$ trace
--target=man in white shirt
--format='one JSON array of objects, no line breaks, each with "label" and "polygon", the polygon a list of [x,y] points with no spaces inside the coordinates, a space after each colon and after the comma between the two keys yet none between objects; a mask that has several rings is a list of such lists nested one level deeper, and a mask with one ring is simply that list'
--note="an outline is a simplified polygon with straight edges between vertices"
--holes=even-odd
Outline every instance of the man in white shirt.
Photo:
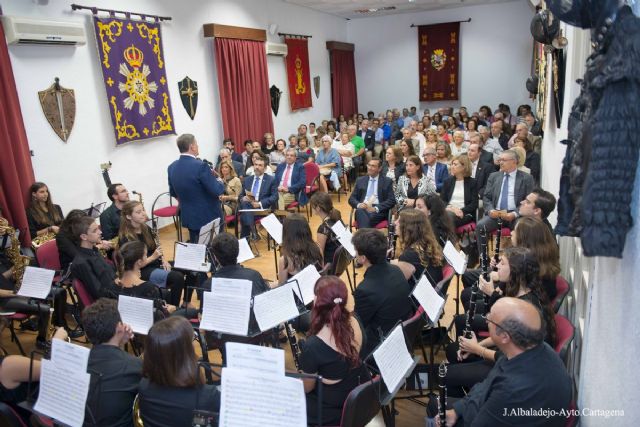
[{"label": "man in white shirt", "polygon": [[[426,147],[426,137],[422,134],[417,132],[418,121],[412,120],[410,124],[411,136],[412,140],[417,141],[417,149],[416,154],[418,155],[423,152]],[[416,146],[416,142],[414,142],[414,147]]]}]

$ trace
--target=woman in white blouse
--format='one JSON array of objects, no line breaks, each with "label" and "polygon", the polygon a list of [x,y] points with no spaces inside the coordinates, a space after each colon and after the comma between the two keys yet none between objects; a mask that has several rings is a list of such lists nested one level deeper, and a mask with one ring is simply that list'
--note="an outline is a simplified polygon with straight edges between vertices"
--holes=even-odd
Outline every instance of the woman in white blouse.
[{"label": "woman in white blouse", "polygon": [[453,220],[456,228],[476,220],[476,211],[478,207],[478,194],[476,184],[476,180],[470,177],[471,173],[471,163],[466,153],[453,158],[451,165],[451,176],[444,181],[440,194],[441,198],[447,206],[447,212]]}]

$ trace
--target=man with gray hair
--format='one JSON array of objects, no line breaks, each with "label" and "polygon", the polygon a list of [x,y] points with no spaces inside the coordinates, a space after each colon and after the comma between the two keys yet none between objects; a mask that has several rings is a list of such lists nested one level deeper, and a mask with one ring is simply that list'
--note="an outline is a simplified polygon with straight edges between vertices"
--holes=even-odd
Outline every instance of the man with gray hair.
[{"label": "man with gray hair", "polygon": [[493,163],[498,166],[498,157],[504,150],[500,144],[498,140],[491,137],[491,132],[489,128],[485,126],[479,126],[478,130],[483,142],[483,150],[488,152],[493,155]]},{"label": "man with gray hair", "polygon": [[566,422],[566,410],[570,407],[572,392],[572,382],[561,359],[553,349],[544,342],[545,330],[545,323],[538,309],[528,301],[519,298],[503,297],[496,302],[486,316],[491,341],[495,344],[502,354],[484,381],[475,385],[465,398],[453,401],[452,408],[445,412],[447,425],[492,425],[564,426]]},{"label": "man with gray hair", "polygon": [[218,163],[216,166],[216,170],[220,170],[219,169],[220,164],[224,161],[231,162],[235,172],[237,176],[241,179],[244,175],[244,168],[243,164],[237,161],[232,159],[232,154],[228,148],[223,148],[220,150]]},{"label": "man with gray hair", "polygon": [[445,180],[450,176],[446,165],[436,161],[436,149],[432,147],[428,147],[424,150],[423,159],[424,163],[423,168],[423,172],[428,179],[435,184],[436,190],[439,193]]},{"label": "man with gray hair", "polygon": [[491,174],[487,181],[483,196],[483,204],[485,215],[478,223],[476,228],[477,234],[485,226],[488,233],[498,228],[498,219],[503,220],[503,227],[513,228],[518,217],[520,204],[533,189],[534,185],[533,177],[529,174],[518,170],[518,154],[513,150],[505,150],[499,157],[500,170]]}]

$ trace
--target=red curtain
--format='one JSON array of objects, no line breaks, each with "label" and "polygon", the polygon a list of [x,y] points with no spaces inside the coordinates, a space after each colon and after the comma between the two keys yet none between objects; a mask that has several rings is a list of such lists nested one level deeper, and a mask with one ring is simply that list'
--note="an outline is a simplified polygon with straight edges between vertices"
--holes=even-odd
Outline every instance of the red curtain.
[{"label": "red curtain", "polygon": [[354,59],[354,51],[330,49],[332,97],[332,108],[333,116],[337,118],[340,113],[349,116],[358,112],[357,97],[356,79]]},{"label": "red curtain", "polygon": [[27,189],[34,181],[34,176],[28,143],[7,46],[5,40],[5,35],[2,25],[0,24],[0,178],[0,205],[4,216],[14,228],[20,231],[22,246],[31,246],[25,209],[28,203]]},{"label": "red curtain", "polygon": [[232,139],[238,152],[243,151],[243,141],[247,139],[261,141],[265,132],[273,133],[273,128],[265,47],[263,42],[223,38],[215,38],[215,57],[222,114],[224,136]]}]

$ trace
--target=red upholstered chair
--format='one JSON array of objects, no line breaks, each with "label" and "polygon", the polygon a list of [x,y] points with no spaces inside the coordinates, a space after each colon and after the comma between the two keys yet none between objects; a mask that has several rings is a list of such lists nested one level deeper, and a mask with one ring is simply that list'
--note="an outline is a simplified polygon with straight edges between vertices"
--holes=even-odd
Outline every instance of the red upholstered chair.
[{"label": "red upholstered chair", "polygon": [[[179,205],[173,205],[173,200],[170,196],[168,191],[157,196],[152,205],[152,215],[151,220],[155,227],[156,222],[156,218],[167,218],[171,217],[173,220],[176,228],[178,241],[182,241],[182,228],[179,213]],[[169,206],[162,207],[160,208],[156,208],[156,205],[161,197],[169,195]]]},{"label": "red upholstered chair", "polygon": [[464,232],[468,232],[470,233],[476,230],[476,221],[472,222],[456,228],[456,234],[459,235],[463,234]]},{"label": "red upholstered chair", "polygon": [[35,254],[39,266],[46,269],[55,270],[56,274],[53,279],[55,283],[59,282],[62,276],[62,269],[60,261],[60,257],[56,241],[52,239],[39,247]]},{"label": "red upholstered chair", "polygon": [[557,313],[563,302],[570,290],[570,286],[568,282],[559,274],[556,279],[556,290],[557,292],[555,297],[550,303],[554,313]]},{"label": "red upholstered chair", "polygon": [[[506,238],[510,239],[511,237],[511,231],[510,229],[506,227],[502,227],[501,232],[501,240]],[[489,240],[489,244],[491,251],[494,251],[495,247],[495,238],[497,236],[497,230],[493,230],[490,236],[495,237]],[[501,248],[504,248],[505,246],[501,244]]]},{"label": "red upholstered chair", "polygon": [[575,327],[567,318],[559,314],[555,314],[556,331],[557,341],[554,349],[562,360],[566,367],[567,363],[567,355],[569,347],[574,338],[575,332]]},{"label": "red upholstered chair", "polygon": [[[388,217],[373,227],[378,230],[387,229],[387,233],[388,233],[389,223],[390,220],[391,222],[391,212],[390,210]],[[355,213],[355,209],[352,208],[350,214],[350,218],[349,225],[350,231],[353,231],[353,228],[358,229],[358,224],[356,220],[354,219]]]},{"label": "red upholstered chair", "polygon": [[72,280],[72,286],[77,295],[79,301],[83,309],[89,306],[95,302],[94,298],[90,294],[86,288],[85,284],[77,279]]},{"label": "red upholstered chair", "polygon": [[[304,190],[306,194],[309,198],[316,192],[319,190],[319,176],[320,174],[319,167],[316,163],[312,162],[307,162],[302,165],[305,169],[306,182]],[[308,212],[308,217],[312,216],[312,211],[310,205],[311,204],[307,204]]]},{"label": "red upholstered chair", "polygon": [[0,402],[0,425],[3,426],[23,427],[27,427],[27,425],[21,417],[16,411],[13,407],[6,403]]},{"label": "red upholstered chair", "polygon": [[451,265],[445,264],[443,267],[442,272],[443,276],[442,280],[435,285],[435,289],[443,296],[447,293],[450,283],[455,273],[455,271]]},{"label": "red upholstered chair", "polygon": [[30,315],[23,313],[16,312],[10,311],[12,312],[0,312],[0,315],[8,320],[8,325],[12,342],[15,342],[20,352],[23,356],[27,356],[21,344],[15,331],[15,327],[14,322],[22,322],[28,319]]}]

